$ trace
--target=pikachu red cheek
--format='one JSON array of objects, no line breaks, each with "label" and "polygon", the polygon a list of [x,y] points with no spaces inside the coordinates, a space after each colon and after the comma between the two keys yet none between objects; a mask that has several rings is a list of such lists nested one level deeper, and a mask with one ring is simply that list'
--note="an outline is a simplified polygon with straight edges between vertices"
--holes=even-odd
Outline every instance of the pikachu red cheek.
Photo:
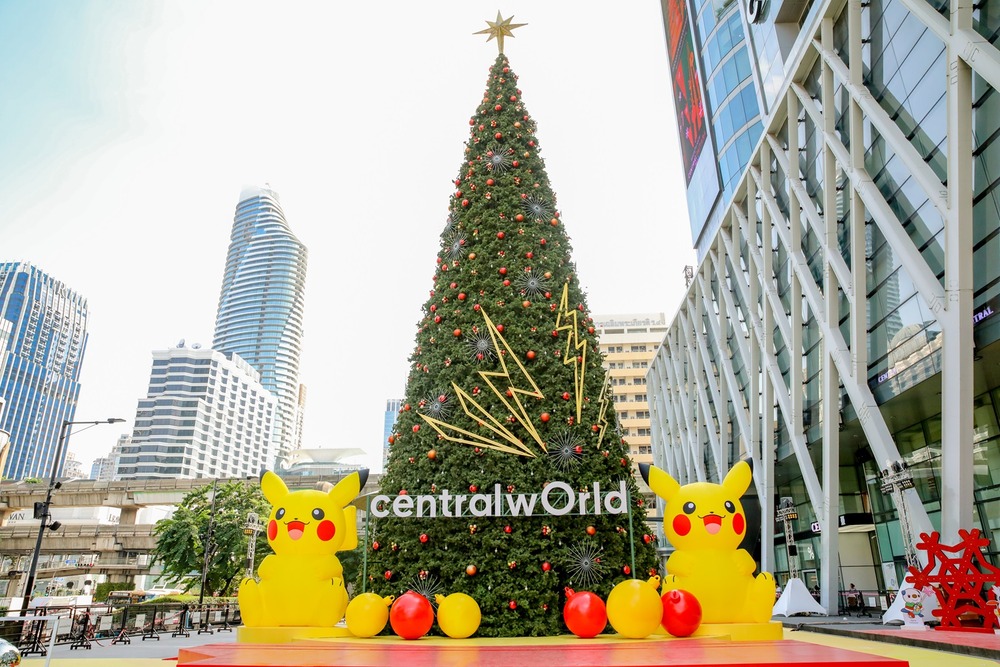
[{"label": "pikachu red cheek", "polygon": [[737,535],[743,534],[745,527],[745,520],[742,514],[736,513],[733,518],[733,529]]},{"label": "pikachu red cheek", "polygon": [[334,523],[328,520],[324,520],[319,525],[317,529],[317,535],[320,540],[325,541],[329,541],[334,537],[336,530]]},{"label": "pikachu red cheek", "polygon": [[679,536],[685,536],[691,531],[691,523],[689,518],[684,515],[678,515],[674,517],[672,524],[674,532]]},{"label": "pikachu red cheek", "polygon": [[267,531],[268,539],[273,542],[277,536],[277,523],[275,520],[271,520],[268,525]]}]

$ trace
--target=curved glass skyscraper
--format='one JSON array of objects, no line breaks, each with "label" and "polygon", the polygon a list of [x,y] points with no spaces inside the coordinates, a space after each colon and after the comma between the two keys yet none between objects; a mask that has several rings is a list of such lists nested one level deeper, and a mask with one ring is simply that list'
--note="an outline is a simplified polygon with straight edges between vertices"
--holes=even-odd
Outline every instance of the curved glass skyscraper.
[{"label": "curved glass skyscraper", "polygon": [[224,353],[235,353],[260,373],[262,385],[273,393],[277,401],[274,435],[275,454],[280,456],[299,446],[299,370],[301,343],[303,335],[304,296],[307,265],[307,249],[292,233],[282,211],[277,193],[266,187],[246,187],[242,192],[236,210],[218,307],[213,348]]}]

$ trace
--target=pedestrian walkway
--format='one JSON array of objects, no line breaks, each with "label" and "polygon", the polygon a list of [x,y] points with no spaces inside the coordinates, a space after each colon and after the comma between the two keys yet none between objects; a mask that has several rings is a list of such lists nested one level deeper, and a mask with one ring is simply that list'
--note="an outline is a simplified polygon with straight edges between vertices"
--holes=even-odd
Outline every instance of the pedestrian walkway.
[{"label": "pedestrian walkway", "polygon": [[875,611],[871,617],[827,616],[811,615],[807,616],[775,617],[788,629],[798,632],[812,633],[927,649],[1000,661],[1000,636],[993,633],[936,630],[918,631],[904,629],[899,625],[882,624],[880,612]]},{"label": "pedestrian walkway", "polygon": [[[997,658],[990,659],[981,654],[963,653],[965,647],[980,641],[988,641],[992,636],[973,633],[944,633],[933,631],[923,632],[921,639],[912,639],[902,631],[888,626],[883,627],[877,618],[861,619],[851,617],[798,616],[789,618],[777,617],[785,626],[784,636],[787,640],[837,648],[906,661],[912,667],[983,667],[1000,665]],[[69,651],[69,645],[57,646],[51,656],[50,667],[162,667],[173,664],[181,648],[235,642],[234,632],[211,635],[192,635],[188,637],[171,637],[164,633],[159,641],[134,641],[128,645],[111,645],[105,639],[88,651]],[[916,644],[920,641],[931,642],[935,635],[969,635],[953,643],[939,643],[928,647]],[[22,667],[46,667],[46,658],[33,657],[22,660]],[[889,641],[895,635],[912,640],[905,643]]]}]

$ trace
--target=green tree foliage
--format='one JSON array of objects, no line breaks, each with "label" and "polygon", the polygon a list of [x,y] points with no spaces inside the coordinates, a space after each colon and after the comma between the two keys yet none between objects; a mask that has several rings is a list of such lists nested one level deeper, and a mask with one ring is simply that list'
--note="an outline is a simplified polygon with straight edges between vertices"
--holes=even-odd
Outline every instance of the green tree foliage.
[{"label": "green tree foliage", "polygon": [[105,602],[112,591],[127,590],[131,591],[135,588],[133,583],[114,582],[104,582],[96,585],[93,596],[94,603]]},{"label": "green tree foliage", "polygon": [[[234,595],[245,571],[249,537],[243,533],[249,511],[255,512],[264,519],[268,516],[269,506],[256,483],[231,481],[218,485],[205,594]],[[212,507],[212,485],[206,485],[187,494],[171,518],[160,520],[154,530],[158,542],[153,553],[155,561],[163,564],[163,574],[169,585],[182,587],[186,592],[199,586]],[[265,556],[271,553],[264,533],[260,531],[257,535],[254,569]]]},{"label": "green tree foliage", "polygon": [[[473,596],[483,612],[480,636],[534,636],[566,633],[561,614],[566,586],[606,596],[615,584],[632,575],[646,579],[656,567],[655,549],[643,538],[645,514],[624,440],[620,437],[596,336],[571,256],[570,242],[539,152],[539,140],[504,54],[492,65],[485,93],[470,122],[471,132],[457,177],[434,271],[434,284],[418,327],[402,411],[392,438],[389,462],[380,490],[387,495],[489,494],[539,494],[548,482],[562,481],[575,491],[592,491],[595,481],[605,492],[627,483],[629,512],[595,514],[590,504],[586,514],[548,515],[537,505],[533,516],[475,517],[467,509],[460,518],[375,518],[367,544],[367,569],[360,584],[381,595],[438,587],[443,594],[461,591]],[[521,455],[501,450],[504,446],[524,450]],[[561,508],[567,495],[552,503]]]}]

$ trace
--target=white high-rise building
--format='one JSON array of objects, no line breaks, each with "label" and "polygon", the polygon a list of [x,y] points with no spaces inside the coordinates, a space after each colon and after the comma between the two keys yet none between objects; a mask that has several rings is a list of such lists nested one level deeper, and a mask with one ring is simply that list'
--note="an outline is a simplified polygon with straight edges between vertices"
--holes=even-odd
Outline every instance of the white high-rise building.
[{"label": "white high-rise building", "polygon": [[271,393],[261,385],[259,373],[240,357],[197,346],[184,346],[183,341],[176,348],[153,352],[153,362],[147,397],[139,400],[131,442],[123,446],[116,473],[117,479],[157,478],[244,477],[256,474],[273,459],[273,432],[276,400]]},{"label": "white high-rise building", "polygon": [[113,480],[117,469],[118,463],[125,448],[131,444],[131,434],[122,434],[115,445],[107,456],[98,458],[93,461],[91,468],[90,479],[101,481],[108,481]]}]

